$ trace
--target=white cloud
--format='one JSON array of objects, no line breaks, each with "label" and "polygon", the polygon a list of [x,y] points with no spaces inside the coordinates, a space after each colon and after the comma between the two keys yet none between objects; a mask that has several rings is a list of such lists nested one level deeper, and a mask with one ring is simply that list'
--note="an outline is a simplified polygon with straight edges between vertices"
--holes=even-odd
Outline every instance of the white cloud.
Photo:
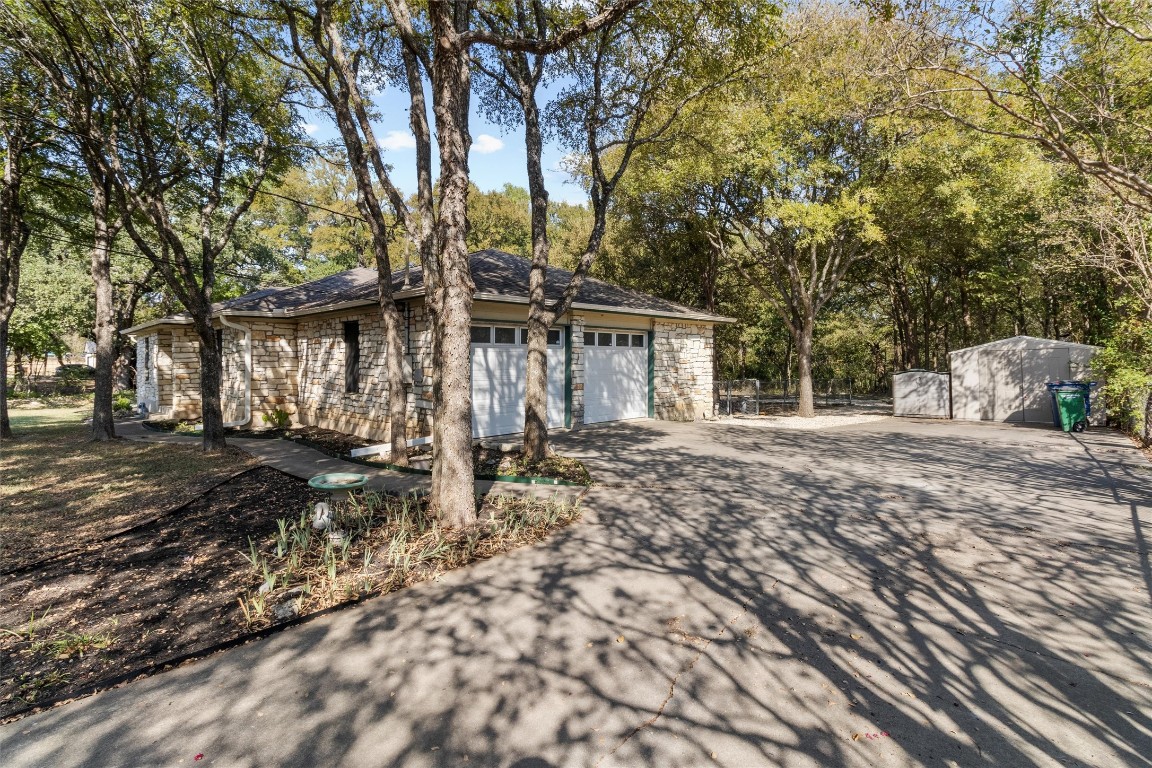
[{"label": "white cloud", "polygon": [[386,136],[380,142],[380,146],[386,150],[414,149],[416,145],[415,137],[406,131],[393,130],[387,132]]},{"label": "white cloud", "polygon": [[504,148],[504,142],[499,138],[486,134],[480,134],[473,139],[472,150],[480,154],[488,154],[496,152]]},{"label": "white cloud", "polygon": [[302,126],[303,131],[310,136],[316,133],[319,128],[317,124],[305,123]]}]

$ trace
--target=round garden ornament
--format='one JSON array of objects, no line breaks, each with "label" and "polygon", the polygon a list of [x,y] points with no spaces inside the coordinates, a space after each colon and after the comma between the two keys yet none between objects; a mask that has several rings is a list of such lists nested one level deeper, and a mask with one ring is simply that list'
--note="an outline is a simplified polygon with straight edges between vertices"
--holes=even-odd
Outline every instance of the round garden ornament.
[{"label": "round garden ornament", "polygon": [[311,477],[308,482],[309,486],[319,490],[334,491],[345,491],[349,492],[363,487],[367,482],[367,476],[355,473],[327,473]]}]

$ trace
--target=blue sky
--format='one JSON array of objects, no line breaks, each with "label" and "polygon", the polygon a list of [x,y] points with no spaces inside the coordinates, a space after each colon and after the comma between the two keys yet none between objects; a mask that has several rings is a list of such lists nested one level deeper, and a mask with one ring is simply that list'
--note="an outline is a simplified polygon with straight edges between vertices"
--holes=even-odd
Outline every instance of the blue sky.
[{"label": "blue sky", "polygon": [[[488,121],[477,111],[474,98],[470,125],[473,143],[470,155],[471,181],[483,191],[498,189],[509,183],[526,188],[525,151],[522,129],[517,128],[506,131]],[[373,125],[377,139],[384,148],[384,161],[394,167],[393,180],[405,194],[415,193],[416,181],[414,140],[408,127],[408,94],[404,91],[391,86],[376,95],[374,101],[379,116]],[[546,183],[551,200],[581,203],[587,202],[587,194],[559,166],[566,152],[559,146],[546,144],[543,159],[546,175]],[[324,114],[310,113],[304,118],[313,138],[323,141],[340,141],[334,125]],[[435,146],[433,152],[434,164],[438,160]]]}]

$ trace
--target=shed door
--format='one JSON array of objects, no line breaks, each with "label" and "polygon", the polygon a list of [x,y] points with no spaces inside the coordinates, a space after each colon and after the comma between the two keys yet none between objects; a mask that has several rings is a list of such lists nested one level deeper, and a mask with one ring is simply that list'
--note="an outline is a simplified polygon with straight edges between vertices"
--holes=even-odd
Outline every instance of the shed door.
[{"label": "shed door", "polygon": [[585,406],[584,423],[594,423],[648,417],[648,361],[647,334],[643,332],[595,329],[585,331],[585,383],[584,396]]},{"label": "shed door", "polygon": [[[526,329],[518,326],[499,326],[477,325],[472,327],[472,409],[474,438],[523,432],[524,400],[527,385],[526,370]],[[548,427],[563,427],[565,407],[563,335],[560,329],[553,329],[549,334],[548,363]]]},{"label": "shed door", "polygon": [[1021,362],[1021,354],[1019,350],[1002,351],[998,350],[983,350],[979,355],[981,405],[982,419],[1005,422],[1016,422],[1023,421],[1023,396]]},{"label": "shed door", "polygon": [[1068,348],[1025,349],[1021,354],[1024,421],[1032,423],[1052,423],[1051,397],[1044,384],[1053,381],[1071,379],[1070,356]]}]

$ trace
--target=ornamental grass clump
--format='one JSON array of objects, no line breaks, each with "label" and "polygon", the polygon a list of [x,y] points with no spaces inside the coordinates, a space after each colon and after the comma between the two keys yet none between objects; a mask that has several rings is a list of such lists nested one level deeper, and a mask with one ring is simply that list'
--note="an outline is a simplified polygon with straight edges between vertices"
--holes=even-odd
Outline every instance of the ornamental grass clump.
[{"label": "ornamental grass clump", "polygon": [[413,496],[394,498],[369,491],[334,505],[331,522],[326,529],[314,529],[312,513],[305,511],[296,519],[279,518],[275,533],[262,543],[249,539],[247,551],[241,553],[251,566],[252,587],[238,599],[241,621],[253,630],[339,604],[391,592],[465,565],[538,540],[579,518],[578,506],[554,500],[497,497],[484,502],[476,523],[464,528],[446,528],[429,512],[425,501]]}]

